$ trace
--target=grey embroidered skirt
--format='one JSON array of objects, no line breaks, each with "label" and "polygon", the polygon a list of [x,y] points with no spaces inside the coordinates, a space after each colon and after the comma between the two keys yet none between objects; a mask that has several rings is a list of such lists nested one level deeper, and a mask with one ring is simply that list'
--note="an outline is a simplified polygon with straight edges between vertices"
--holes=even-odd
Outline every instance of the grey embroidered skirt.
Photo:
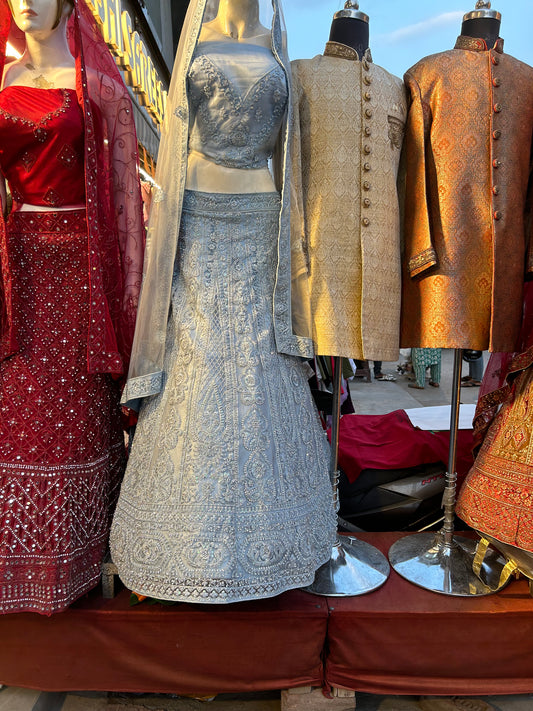
[{"label": "grey embroidered skirt", "polygon": [[161,599],[213,603],[225,603],[273,596],[285,590],[311,583],[316,569],[329,558],[337,529],[328,474],[327,442],[311,398],[304,367],[299,360],[276,352],[272,319],[274,285],[276,276],[279,199],[278,193],[235,195],[186,192],[168,325],[164,390],[147,400],[142,409],[112,528],[112,555],[124,583],[136,592]]}]

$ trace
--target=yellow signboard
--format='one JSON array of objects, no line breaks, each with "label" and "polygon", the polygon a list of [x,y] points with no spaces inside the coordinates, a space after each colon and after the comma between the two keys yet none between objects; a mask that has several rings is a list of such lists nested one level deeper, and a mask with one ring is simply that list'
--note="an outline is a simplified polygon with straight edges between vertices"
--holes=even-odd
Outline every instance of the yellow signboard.
[{"label": "yellow signboard", "polygon": [[140,104],[144,106],[156,122],[161,125],[165,108],[167,93],[164,89],[150,55],[140,35],[134,28],[133,21],[128,11],[122,9],[122,0],[86,0],[101,29],[104,39],[117,59],[117,64],[124,70],[128,83],[138,96]]}]

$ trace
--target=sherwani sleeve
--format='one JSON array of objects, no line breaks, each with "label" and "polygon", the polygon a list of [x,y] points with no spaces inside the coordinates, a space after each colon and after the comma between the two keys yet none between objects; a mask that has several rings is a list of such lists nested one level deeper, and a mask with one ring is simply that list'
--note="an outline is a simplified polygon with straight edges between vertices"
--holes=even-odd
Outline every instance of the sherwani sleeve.
[{"label": "sherwani sleeve", "polygon": [[406,193],[404,226],[405,232],[405,256],[410,276],[414,277],[437,264],[437,256],[432,239],[430,217],[430,207],[428,203],[427,156],[429,149],[428,141],[431,124],[431,110],[429,105],[424,102],[419,85],[415,78],[407,72],[404,79],[410,95],[411,105],[406,126],[405,147],[405,189]]}]

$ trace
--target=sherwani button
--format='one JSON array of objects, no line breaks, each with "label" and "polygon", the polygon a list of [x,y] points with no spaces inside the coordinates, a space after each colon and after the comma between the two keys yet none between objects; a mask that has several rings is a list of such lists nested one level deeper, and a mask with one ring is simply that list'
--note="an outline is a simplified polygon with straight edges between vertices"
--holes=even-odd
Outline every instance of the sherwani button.
[{"label": "sherwani button", "polygon": [[491,60],[493,65],[499,65],[499,61],[500,61],[498,56],[493,54],[491,56]]},{"label": "sherwani button", "polygon": [[370,101],[372,97],[370,91],[369,93],[368,91],[364,93],[364,97],[365,101]]},{"label": "sherwani button", "polygon": [[371,169],[371,165],[369,163],[365,163],[363,166],[364,171],[369,172]]},{"label": "sherwani button", "polygon": [[371,147],[369,145],[365,145],[363,149],[364,153],[364,154],[369,155],[371,154]]},{"label": "sherwani button", "polygon": [[502,104],[498,103],[495,103],[493,109],[495,113],[498,113],[502,111]]},{"label": "sherwani button", "polygon": [[499,186],[494,185],[492,188],[492,191],[494,195],[498,195],[500,193],[500,189]]},{"label": "sherwani button", "polygon": [[502,131],[498,129],[494,131],[493,130],[492,137],[493,135],[493,139],[497,140],[501,137],[502,133]]},{"label": "sherwani button", "polygon": [[369,208],[371,206],[371,202],[369,198],[365,198],[363,201],[363,206],[367,208]]},{"label": "sherwani button", "polygon": [[370,220],[367,218],[363,218],[362,221],[363,226],[368,227],[370,224]]},{"label": "sherwani button", "polygon": [[368,108],[365,111],[365,115],[367,118],[371,118],[373,114],[372,109]]},{"label": "sherwani button", "polygon": [[363,184],[363,188],[365,191],[369,191],[371,188],[372,187],[370,182],[368,181],[364,181]]},{"label": "sherwani button", "polygon": [[500,211],[495,211],[494,214],[494,219],[497,221],[501,220],[503,216],[502,212]]},{"label": "sherwani button", "polygon": [[493,162],[493,166],[494,168],[498,168],[502,166],[501,160],[497,159],[494,159]]},{"label": "sherwani button", "polygon": [[369,126],[365,127],[364,132],[365,136],[370,137],[372,134],[372,132]]},{"label": "sherwani button", "polygon": [[363,81],[366,85],[370,85],[372,82],[372,77],[368,75],[364,75],[363,80]]},{"label": "sherwani button", "polygon": [[499,87],[501,84],[501,80],[499,77],[495,77],[492,82],[493,86],[495,87]]}]

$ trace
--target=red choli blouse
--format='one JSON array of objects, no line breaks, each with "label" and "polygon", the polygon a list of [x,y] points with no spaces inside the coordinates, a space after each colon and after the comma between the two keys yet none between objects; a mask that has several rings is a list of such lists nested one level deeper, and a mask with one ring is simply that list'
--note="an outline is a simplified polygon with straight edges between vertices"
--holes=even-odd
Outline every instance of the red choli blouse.
[{"label": "red choli blouse", "polygon": [[7,87],[0,92],[0,168],[9,185],[15,203],[14,210],[23,203],[41,206],[54,207],[85,204],[84,147],[84,132],[83,115],[74,89],[47,89],[15,85]]}]

